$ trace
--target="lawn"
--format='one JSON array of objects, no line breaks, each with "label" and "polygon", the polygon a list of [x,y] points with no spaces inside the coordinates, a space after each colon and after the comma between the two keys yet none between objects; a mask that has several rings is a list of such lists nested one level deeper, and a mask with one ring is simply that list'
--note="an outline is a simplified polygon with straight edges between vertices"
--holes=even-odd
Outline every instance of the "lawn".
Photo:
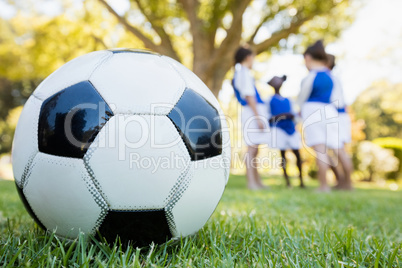
[{"label": "lawn", "polygon": [[214,214],[203,229],[195,236],[162,245],[139,249],[119,246],[110,247],[91,238],[81,237],[73,243],[66,243],[36,228],[20,202],[13,182],[0,181],[0,266],[63,267],[161,267],[165,266],[180,267],[354,267],[402,267],[402,191],[393,191],[371,187],[359,187],[353,192],[334,192],[326,195],[314,192],[314,182],[310,182],[307,190],[285,188],[280,178],[265,178],[264,182],[272,186],[269,190],[253,192],[245,189],[245,178],[241,176],[232,176],[222,199]]}]

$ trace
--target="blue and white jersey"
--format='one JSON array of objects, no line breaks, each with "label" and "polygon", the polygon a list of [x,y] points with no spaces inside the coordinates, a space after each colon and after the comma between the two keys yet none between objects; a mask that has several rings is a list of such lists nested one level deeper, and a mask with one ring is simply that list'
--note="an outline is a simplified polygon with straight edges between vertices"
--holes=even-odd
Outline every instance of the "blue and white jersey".
[{"label": "blue and white jersey", "polygon": [[[267,102],[268,108],[268,118],[279,115],[285,113],[290,113],[295,114],[293,108],[291,101],[287,98],[282,97],[281,95],[276,94],[272,96],[272,98]],[[280,119],[275,122],[270,122],[270,126],[273,127],[278,127],[285,131],[287,134],[291,135],[296,132],[295,128],[295,124],[293,120],[291,119]]]},{"label": "blue and white jersey", "polygon": [[232,85],[234,89],[235,95],[237,99],[242,106],[247,106],[246,96],[255,96],[257,104],[258,103],[264,103],[261,98],[255,85],[255,82],[248,68],[238,63],[238,64],[235,65],[235,72],[234,77],[232,81]]},{"label": "blue and white jersey", "polygon": [[334,83],[334,87],[331,96],[331,103],[333,103],[337,109],[339,113],[346,113],[346,104],[344,98],[344,94],[341,82],[340,81],[337,77],[332,74],[331,75]]},{"label": "blue and white jersey", "polygon": [[332,74],[332,76],[334,83],[334,87],[333,92],[331,96],[331,103],[334,104],[334,105],[338,112],[339,118],[338,116],[339,130],[339,139],[342,145],[343,144],[350,143],[351,141],[351,121],[349,115],[346,110],[346,104],[344,98],[344,94],[341,82],[340,81],[337,77]]},{"label": "blue and white jersey", "polygon": [[[263,144],[268,144],[269,130],[268,124],[267,123],[263,130],[259,129],[258,120],[256,119],[262,120],[259,122],[264,122],[268,123],[266,113],[267,115],[266,107],[259,94],[255,86],[254,80],[249,69],[241,64],[236,64],[234,77],[232,83],[236,98],[242,106],[241,113],[241,117],[244,142],[249,146],[253,146]],[[256,115],[255,112],[247,103],[246,96],[256,97]]]},{"label": "blue and white jersey", "polygon": [[339,117],[336,107],[331,102],[332,93],[334,89],[334,81],[329,70],[324,67],[319,69],[311,70],[308,76],[303,80],[300,92],[298,98],[298,103],[301,109],[301,114],[303,121],[302,129],[306,146],[324,145],[332,149],[340,148],[341,144],[339,134],[338,124],[334,124],[334,120]]},{"label": "blue and white jersey", "polygon": [[329,70],[326,68],[321,68],[323,69],[312,70],[306,78],[302,80],[301,90],[298,97],[298,105],[301,107],[304,103],[309,102],[316,102],[328,104],[331,103],[331,97],[334,86],[334,82]]}]

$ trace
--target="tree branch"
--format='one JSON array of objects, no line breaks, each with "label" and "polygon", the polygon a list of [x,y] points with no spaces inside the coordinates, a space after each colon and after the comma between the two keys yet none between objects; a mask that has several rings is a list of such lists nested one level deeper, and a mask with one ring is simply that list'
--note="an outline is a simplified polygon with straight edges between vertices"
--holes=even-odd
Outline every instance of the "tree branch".
[{"label": "tree branch", "polygon": [[[331,1],[328,7],[319,9],[317,7],[316,11],[311,14],[307,15],[303,17],[299,14],[303,14],[303,8],[299,9],[297,13],[298,15],[294,18],[298,18],[292,22],[288,28],[282,29],[272,34],[271,37],[262,42],[258,44],[254,44],[254,42],[250,42],[251,46],[255,49],[256,54],[260,54],[266,50],[270,47],[278,43],[281,39],[286,38],[292,33],[296,33],[303,24],[317,16],[319,16],[339,5],[339,3],[335,3]],[[258,31],[258,29],[255,30]]]},{"label": "tree branch", "polygon": [[184,10],[187,14],[190,24],[190,30],[193,37],[193,44],[194,43],[199,40],[194,40],[195,39],[202,38],[203,34],[202,29],[203,24],[201,20],[199,19],[197,15],[197,11],[199,7],[200,4],[198,0],[178,0],[178,2],[182,5]]},{"label": "tree branch", "polygon": [[222,24],[222,20],[224,16],[229,5],[228,2],[222,9],[221,4],[222,6],[222,0],[214,0],[213,3],[212,15],[209,22],[210,25],[208,29],[209,35],[213,43],[215,43],[216,34],[218,29]]},{"label": "tree branch", "polygon": [[240,33],[240,37],[243,29],[242,25],[243,21],[243,15],[245,11],[249,4],[250,4],[251,0],[244,0],[242,1],[233,1],[236,3],[232,8],[233,19],[232,23],[230,27],[227,31],[227,35],[225,39],[223,40],[221,45],[219,49],[223,51],[226,49],[226,46],[230,45],[231,42],[230,37],[236,35],[236,33]]},{"label": "tree branch", "polygon": [[278,11],[274,13],[272,11],[263,17],[260,23],[258,24],[253,33],[249,38],[248,43],[250,44],[254,44],[254,40],[259,31],[264,24],[269,20],[273,18],[280,12],[286,9],[288,7],[286,6],[281,6]]},{"label": "tree branch", "polygon": [[128,31],[134,35],[143,42],[145,47],[159,53],[163,53],[163,49],[161,49],[161,47],[157,45],[150,39],[141,32],[141,31],[130,24],[128,22],[125,18],[121,16],[104,0],[99,0],[108,10]]},{"label": "tree branch", "polygon": [[249,42],[249,44],[253,44],[254,42],[254,40],[261,27],[266,23],[271,16],[271,14],[266,16],[261,20],[261,21],[254,31],[252,35],[249,38],[248,44]]},{"label": "tree branch", "polygon": [[165,54],[177,60],[179,60],[179,55],[178,57],[177,53],[174,48],[170,37],[166,32],[161,21],[161,18],[159,18],[146,10],[140,0],[134,0],[138,7],[140,11],[145,17],[151,25],[152,27],[161,39],[161,46],[165,52],[164,54]]},{"label": "tree branch", "polygon": [[100,44],[104,49],[106,49],[109,47],[105,44],[104,40],[92,33],[91,35],[94,40],[96,44]]},{"label": "tree branch", "polygon": [[311,20],[314,16],[312,15],[300,19],[293,22],[291,24],[288,28],[282,29],[278,31],[273,33],[270,38],[267,39],[258,44],[252,44],[252,46],[257,55],[267,50],[270,47],[276,44],[282,39],[288,37],[291,33],[296,33],[303,24],[307,21]]},{"label": "tree branch", "polygon": [[213,70],[213,68],[222,57],[229,51],[233,50],[238,46],[241,39],[241,35],[243,27],[242,28],[243,20],[243,15],[251,0],[245,0],[243,1],[234,1],[235,4],[232,7],[232,15],[233,19],[231,25],[227,31],[227,34],[225,38],[222,42],[219,48],[215,49],[214,53],[210,62],[210,70]]}]

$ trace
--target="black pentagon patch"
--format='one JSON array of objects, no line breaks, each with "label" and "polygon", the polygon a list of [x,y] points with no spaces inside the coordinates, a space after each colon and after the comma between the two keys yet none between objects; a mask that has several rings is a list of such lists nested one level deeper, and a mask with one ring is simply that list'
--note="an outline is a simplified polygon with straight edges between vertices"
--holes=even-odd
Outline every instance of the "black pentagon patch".
[{"label": "black pentagon patch", "polygon": [[114,242],[118,236],[121,242],[126,245],[130,243],[135,246],[147,246],[153,242],[159,244],[164,243],[172,237],[164,210],[145,211],[109,211],[99,228],[100,237],[104,237],[109,244],[114,243]]},{"label": "black pentagon patch", "polygon": [[46,230],[46,228],[41,222],[38,218],[33,211],[26,198],[24,194],[22,189],[16,184],[16,186],[18,194],[24,206],[28,213],[34,220],[38,226],[44,230]]},{"label": "black pentagon patch", "polygon": [[170,119],[174,124],[178,130],[190,154],[192,161],[205,159],[222,154],[222,134],[221,123],[218,111],[205,99],[201,95],[190,89],[186,89],[177,104],[168,115]]},{"label": "black pentagon patch", "polygon": [[100,130],[113,115],[111,109],[89,81],[84,81],[69,87],[53,95],[43,102],[41,109],[39,118],[38,139],[39,151],[53,155],[77,158],[82,158]]}]

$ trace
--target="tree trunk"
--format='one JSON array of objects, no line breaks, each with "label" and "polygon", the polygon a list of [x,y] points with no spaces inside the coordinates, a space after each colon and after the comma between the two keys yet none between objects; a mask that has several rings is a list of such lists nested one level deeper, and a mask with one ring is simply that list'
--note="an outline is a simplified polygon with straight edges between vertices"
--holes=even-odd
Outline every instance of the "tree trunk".
[{"label": "tree trunk", "polygon": [[374,173],[373,170],[369,169],[369,176],[367,180],[368,182],[372,182],[373,180]]},{"label": "tree trunk", "polygon": [[211,60],[211,56],[213,52],[207,53],[199,53],[202,54],[198,56],[196,61],[194,56],[193,72],[203,81],[217,98],[220,90],[221,90],[223,82],[228,72],[234,63],[233,56],[237,48],[240,44],[232,47],[228,53],[225,53],[215,65],[211,66],[210,62]]},{"label": "tree trunk", "polygon": [[211,71],[200,71],[200,69],[197,69],[202,68],[202,63],[198,61],[196,65],[200,65],[198,68],[194,67],[194,73],[203,81],[216,97],[218,97],[219,91],[221,90],[223,82],[227,73],[230,69],[232,65],[231,61],[229,64],[225,63],[219,64],[215,70],[213,72],[211,76],[209,73]]}]

